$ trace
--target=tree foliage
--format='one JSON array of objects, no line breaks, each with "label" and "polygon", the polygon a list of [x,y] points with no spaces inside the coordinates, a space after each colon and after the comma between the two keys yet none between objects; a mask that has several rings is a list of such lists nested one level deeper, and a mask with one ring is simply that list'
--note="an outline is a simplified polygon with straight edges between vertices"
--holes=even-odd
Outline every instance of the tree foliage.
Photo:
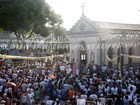
[{"label": "tree foliage", "polygon": [[59,26],[57,26],[53,28],[54,32],[54,36],[55,40],[59,41],[60,39],[58,38],[65,37],[67,36],[67,32],[65,28],[58,25]]},{"label": "tree foliage", "polygon": [[51,8],[45,1],[46,0],[7,0],[4,2],[0,3],[0,27],[5,31],[7,31],[14,32],[14,33],[17,37],[18,40],[25,40],[29,38],[34,34],[39,34],[43,36],[48,36],[52,30],[53,28],[57,26],[63,22],[60,16],[55,13]]}]

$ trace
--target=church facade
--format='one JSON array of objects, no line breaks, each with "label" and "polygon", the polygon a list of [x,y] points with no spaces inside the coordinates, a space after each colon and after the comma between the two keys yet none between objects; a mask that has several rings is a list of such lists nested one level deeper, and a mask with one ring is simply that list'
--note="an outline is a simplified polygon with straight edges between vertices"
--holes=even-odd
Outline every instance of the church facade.
[{"label": "church facade", "polygon": [[[121,63],[122,65],[129,64],[131,65],[135,63],[139,63],[139,61],[135,60],[125,56],[120,56],[123,54],[132,56],[130,55],[133,55],[140,56],[140,25],[138,24],[128,24],[116,23],[106,22],[92,21],[89,19],[83,14],[74,26],[70,29],[69,33],[70,51],[70,60],[74,60],[76,62],[76,66],[78,69],[81,65],[85,65],[85,66],[92,62],[94,62],[94,64],[102,65],[105,64],[109,66],[110,68],[118,64],[119,60],[118,60],[120,57]],[[112,59],[112,61],[109,61],[109,59]]]}]

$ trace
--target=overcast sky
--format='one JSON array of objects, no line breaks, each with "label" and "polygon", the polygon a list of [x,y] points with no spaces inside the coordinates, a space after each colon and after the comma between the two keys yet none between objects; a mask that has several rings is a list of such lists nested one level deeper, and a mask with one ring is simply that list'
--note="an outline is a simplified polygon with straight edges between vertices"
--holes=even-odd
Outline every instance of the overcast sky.
[{"label": "overcast sky", "polygon": [[120,23],[129,23],[140,24],[140,11],[139,13],[140,7],[140,0],[46,0],[46,1],[52,8],[57,13],[61,15],[64,22],[63,25],[65,28],[69,30],[77,21],[80,17],[82,13],[82,8],[81,8],[83,1],[85,5],[84,12],[85,14],[90,20],[97,21],[115,22]]}]

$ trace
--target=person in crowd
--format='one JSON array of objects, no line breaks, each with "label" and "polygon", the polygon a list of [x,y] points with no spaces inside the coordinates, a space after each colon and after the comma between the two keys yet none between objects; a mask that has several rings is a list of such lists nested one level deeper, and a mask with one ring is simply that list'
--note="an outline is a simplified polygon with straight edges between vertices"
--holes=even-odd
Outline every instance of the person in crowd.
[{"label": "person in crowd", "polygon": [[[91,103],[94,103],[98,105],[106,105],[104,104],[113,105],[133,105],[131,104],[139,105],[140,101],[140,81],[139,74],[135,75],[134,74],[133,70],[126,68],[124,70],[121,77],[117,68],[114,68],[114,70],[108,70],[107,66],[103,67],[104,66],[100,66],[93,63],[88,65],[88,67],[84,67],[84,72],[81,72],[73,77],[70,63],[66,62],[61,57],[56,59],[52,62],[51,60],[47,60],[49,61],[45,63],[44,62],[36,61],[29,62],[29,64],[27,67],[24,63],[20,65],[11,65],[5,69],[4,66],[0,72],[0,96],[4,102],[8,103],[5,105],[10,105],[10,103],[13,105],[17,104],[18,105],[26,105],[39,104],[45,102],[45,103],[50,101],[51,102],[58,103],[61,105],[68,103],[74,105],[76,104],[77,99],[83,99],[87,101],[90,99]],[[11,86],[6,86],[4,85],[8,82],[12,82],[16,84],[17,85],[16,89]],[[52,76],[53,74],[54,78],[52,80]],[[88,69],[90,69],[89,71],[88,73]],[[13,100],[16,99],[16,101]],[[81,71],[83,70],[78,70]]]}]

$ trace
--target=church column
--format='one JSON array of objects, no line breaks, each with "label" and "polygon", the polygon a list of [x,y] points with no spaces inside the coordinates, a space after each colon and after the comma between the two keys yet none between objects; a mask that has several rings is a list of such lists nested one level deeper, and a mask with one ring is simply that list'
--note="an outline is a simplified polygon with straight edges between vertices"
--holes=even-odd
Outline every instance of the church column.
[{"label": "church column", "polygon": [[102,65],[102,40],[100,38],[100,43],[99,41],[100,47],[100,65]]},{"label": "church column", "polygon": [[87,47],[87,53],[86,51],[87,57],[87,66],[89,64],[91,59],[90,60],[91,55],[90,57],[92,49],[91,50],[90,46]]},{"label": "church column", "polygon": [[79,49],[77,47],[75,50],[75,59],[76,65],[76,69],[79,69],[79,64],[80,66],[79,61],[80,63],[79,56],[80,56],[79,53]]},{"label": "church column", "polygon": [[72,61],[73,57],[73,48],[71,43],[70,45],[70,61]]}]

